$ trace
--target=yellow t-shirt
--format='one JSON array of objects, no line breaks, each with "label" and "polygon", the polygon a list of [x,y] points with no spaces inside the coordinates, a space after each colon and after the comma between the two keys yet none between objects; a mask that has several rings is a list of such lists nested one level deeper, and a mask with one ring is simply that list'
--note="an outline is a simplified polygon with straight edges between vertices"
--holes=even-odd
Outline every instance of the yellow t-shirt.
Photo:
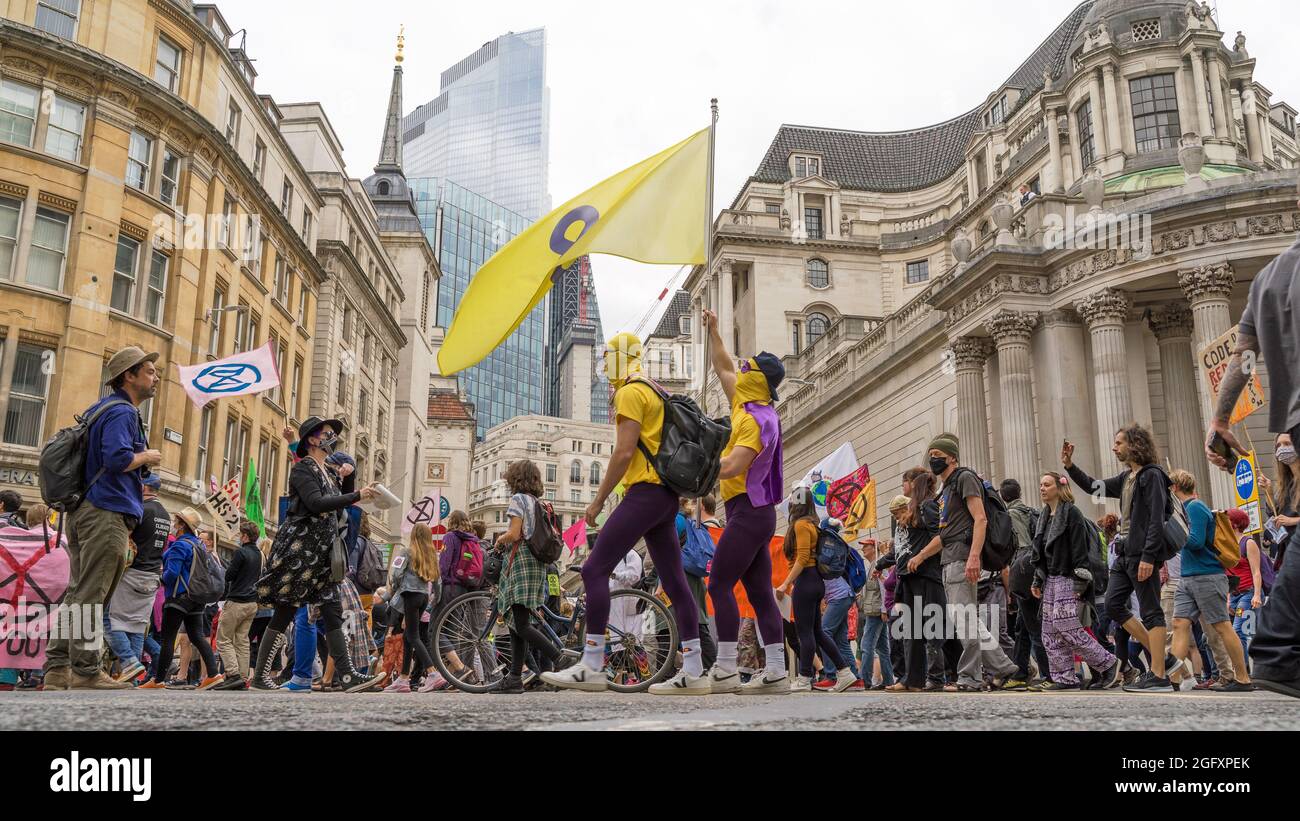
[{"label": "yellow t-shirt", "polygon": [[[749,448],[757,454],[762,451],[760,428],[753,416],[744,409],[743,404],[737,404],[732,410],[732,427],[730,437],[722,455],[725,459],[738,445]],[[724,501],[747,492],[747,469],[736,477],[721,480],[721,493]]]},{"label": "yellow t-shirt", "polygon": [[[616,416],[635,420],[641,424],[640,440],[651,454],[657,454],[660,445],[664,418],[664,403],[654,389],[642,382],[633,381],[618,389],[613,397]],[[628,488],[637,483],[663,484],[657,474],[639,447],[634,451],[631,462],[621,481]]]}]

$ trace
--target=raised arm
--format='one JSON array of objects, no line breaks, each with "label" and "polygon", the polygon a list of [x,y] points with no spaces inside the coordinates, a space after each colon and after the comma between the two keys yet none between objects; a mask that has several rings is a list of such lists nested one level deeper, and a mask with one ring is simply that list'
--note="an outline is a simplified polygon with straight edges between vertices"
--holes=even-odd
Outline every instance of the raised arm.
[{"label": "raised arm", "polygon": [[729,403],[733,401],[737,382],[737,375],[735,365],[720,334],[717,314],[710,310],[704,310],[704,323],[710,336],[711,354],[711,363],[714,370],[717,374],[721,385]]}]

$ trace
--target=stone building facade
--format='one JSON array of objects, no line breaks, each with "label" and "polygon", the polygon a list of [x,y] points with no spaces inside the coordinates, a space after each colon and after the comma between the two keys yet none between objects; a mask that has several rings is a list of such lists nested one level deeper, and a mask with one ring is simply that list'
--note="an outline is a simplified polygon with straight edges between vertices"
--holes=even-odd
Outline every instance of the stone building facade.
[{"label": "stone building facade", "polygon": [[[88,0],[58,4],[11,0],[0,4],[0,384],[0,473],[30,501],[40,498],[34,475],[40,445],[100,396],[107,357],[127,344],[160,351],[163,377],[157,396],[143,408],[151,446],[162,450],[163,498],[170,508],[190,503],[195,489],[238,473],[256,458],[266,500],[280,495],[287,479],[287,454],[280,432],[307,413],[318,294],[326,275],[314,252],[322,200],[281,133],[281,111],[270,97],[255,91],[256,71],[215,7],[171,0]],[[277,360],[283,386],[269,393],[215,401],[199,412],[180,388],[177,366],[197,364],[269,343]]]},{"label": "stone building facade", "polygon": [[[870,466],[884,498],[898,492],[902,471],[923,463],[928,440],[944,430],[960,434],[963,461],[994,480],[1013,476],[1032,493],[1042,470],[1058,466],[1062,439],[1077,443],[1077,462],[1098,474],[1117,468],[1109,447],[1114,430],[1133,420],[1151,426],[1167,464],[1192,470],[1217,505],[1227,503],[1228,483],[1209,475],[1200,444],[1211,402],[1198,357],[1200,348],[1234,326],[1255,273],[1294,242],[1300,221],[1297,211],[1294,122],[1261,82],[1242,36],[1229,48],[1208,5],[1134,0],[1090,0],[1077,7],[999,88],[964,115],[934,126],[889,134],[783,125],[757,170],[715,224],[713,267],[688,277],[692,317],[713,306],[741,354],[766,349],[784,356],[789,380],[780,403],[787,477],[799,477],[846,440]],[[713,412],[723,405],[714,377],[705,381],[703,344],[696,340],[694,390]],[[1244,424],[1270,470],[1272,444],[1261,412]],[[1083,496],[1087,513],[1101,509]]]}]

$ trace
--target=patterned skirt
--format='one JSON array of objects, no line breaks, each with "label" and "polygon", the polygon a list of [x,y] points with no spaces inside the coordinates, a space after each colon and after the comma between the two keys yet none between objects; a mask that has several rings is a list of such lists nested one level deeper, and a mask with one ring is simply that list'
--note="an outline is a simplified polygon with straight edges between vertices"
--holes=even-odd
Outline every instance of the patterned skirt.
[{"label": "patterned skirt", "polygon": [[[515,548],[506,548],[505,560],[502,577],[498,585],[497,596],[498,607],[503,617],[509,619],[511,606],[515,604],[523,605],[528,610],[535,610],[543,604],[547,596],[546,568],[532,554],[525,543],[521,541]],[[513,561],[510,555],[514,552]]]},{"label": "patterned skirt", "polygon": [[331,552],[337,529],[335,517],[325,515],[292,519],[282,524],[275,538],[270,558],[257,586],[258,602],[264,606],[289,606],[298,607],[319,602],[326,591],[335,586],[331,579]]}]

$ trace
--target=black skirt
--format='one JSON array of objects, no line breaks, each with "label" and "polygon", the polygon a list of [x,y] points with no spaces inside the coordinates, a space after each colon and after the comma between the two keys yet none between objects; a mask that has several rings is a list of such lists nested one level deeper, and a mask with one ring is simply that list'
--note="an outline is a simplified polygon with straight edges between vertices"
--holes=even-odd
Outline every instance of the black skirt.
[{"label": "black skirt", "polygon": [[334,513],[314,516],[293,518],[283,524],[277,533],[266,568],[257,585],[258,602],[263,606],[300,606],[318,603],[335,584],[331,579],[331,552],[337,533],[337,521]]}]

